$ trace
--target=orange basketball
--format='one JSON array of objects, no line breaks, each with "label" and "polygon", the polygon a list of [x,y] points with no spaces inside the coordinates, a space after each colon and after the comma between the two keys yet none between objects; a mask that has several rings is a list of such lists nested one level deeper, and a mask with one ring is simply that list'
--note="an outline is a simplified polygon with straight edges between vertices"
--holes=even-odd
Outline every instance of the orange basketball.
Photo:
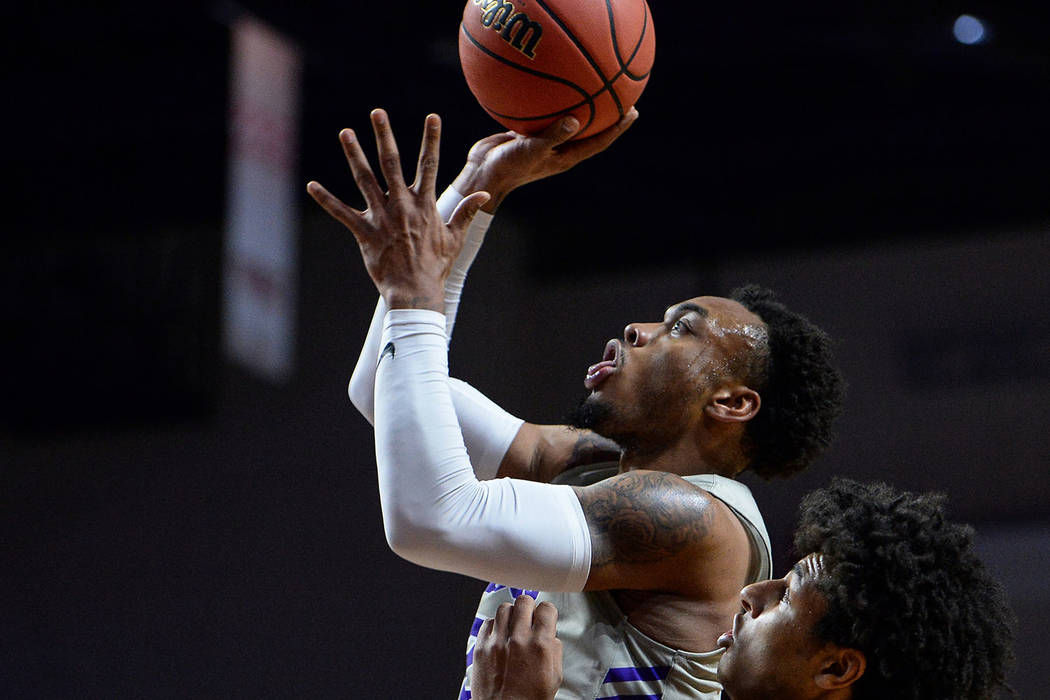
[{"label": "orange basketball", "polygon": [[459,34],[459,58],[467,84],[483,108],[504,127],[523,133],[536,133],[567,113],[578,119],[582,127],[574,138],[586,137],[615,124],[638,99],[646,85],[654,59],[655,41],[652,17],[646,0],[467,0]]}]

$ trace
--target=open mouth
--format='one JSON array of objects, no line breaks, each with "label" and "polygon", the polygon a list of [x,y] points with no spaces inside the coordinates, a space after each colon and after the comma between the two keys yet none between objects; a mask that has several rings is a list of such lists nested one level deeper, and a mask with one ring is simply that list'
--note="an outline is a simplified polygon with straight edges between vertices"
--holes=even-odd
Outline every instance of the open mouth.
[{"label": "open mouth", "polygon": [[609,376],[617,371],[619,365],[620,355],[619,342],[615,339],[609,341],[605,347],[601,361],[589,367],[587,373],[584,383],[586,388],[591,390],[595,389],[606,380]]},{"label": "open mouth", "polygon": [[727,649],[735,643],[735,634],[738,629],[741,622],[741,613],[734,616],[732,629],[721,634],[716,642],[717,646],[723,648]]}]

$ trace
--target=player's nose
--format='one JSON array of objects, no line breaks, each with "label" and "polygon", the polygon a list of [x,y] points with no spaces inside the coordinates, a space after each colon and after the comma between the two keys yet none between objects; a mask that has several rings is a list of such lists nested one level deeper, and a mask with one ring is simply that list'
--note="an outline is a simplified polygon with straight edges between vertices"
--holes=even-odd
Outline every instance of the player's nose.
[{"label": "player's nose", "polygon": [[630,323],[624,328],[624,339],[627,344],[631,346],[638,347],[646,345],[652,338],[655,328],[657,324]]},{"label": "player's nose", "polygon": [[770,601],[778,595],[777,586],[778,580],[768,580],[751,584],[742,589],[740,594],[742,607],[746,614],[756,619],[761,614]]}]

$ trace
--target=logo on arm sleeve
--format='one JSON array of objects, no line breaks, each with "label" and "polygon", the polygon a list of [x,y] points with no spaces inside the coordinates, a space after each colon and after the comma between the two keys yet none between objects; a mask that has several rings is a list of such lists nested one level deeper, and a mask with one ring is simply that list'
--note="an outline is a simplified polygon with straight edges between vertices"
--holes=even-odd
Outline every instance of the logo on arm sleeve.
[{"label": "logo on arm sleeve", "polygon": [[388,342],[382,351],[379,358],[377,362],[377,367],[379,366],[385,357],[389,354],[392,359],[395,355],[396,351],[396,347],[393,342]]}]

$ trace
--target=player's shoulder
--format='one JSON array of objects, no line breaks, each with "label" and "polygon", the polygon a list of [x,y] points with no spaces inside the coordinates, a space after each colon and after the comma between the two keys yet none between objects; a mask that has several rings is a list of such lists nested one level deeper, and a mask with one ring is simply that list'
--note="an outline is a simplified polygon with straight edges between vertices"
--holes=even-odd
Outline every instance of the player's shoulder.
[{"label": "player's shoulder", "polygon": [[591,533],[592,553],[589,589],[611,589],[664,590],[695,597],[698,591],[707,591],[710,583],[707,574],[716,570],[703,567],[717,558],[746,546],[746,537],[725,505],[703,488],[678,475],[664,471],[633,470],[617,474],[585,487],[574,486]]},{"label": "player's shoulder", "polygon": [[675,524],[695,526],[706,523],[705,530],[732,516],[725,505],[706,488],[704,482],[695,483],[688,478],[664,471],[639,469],[634,469],[612,475],[586,486],[574,486],[586,513],[603,513],[607,515],[623,511],[645,511],[659,517],[666,526]]},{"label": "player's shoulder", "polygon": [[[605,472],[600,480],[592,480],[586,485],[646,490],[658,493],[667,492],[675,492],[686,494],[709,495],[712,485],[710,475],[692,475],[682,476],[668,471],[645,469],[632,469],[627,471]],[[714,477],[721,480],[721,477]]]}]

